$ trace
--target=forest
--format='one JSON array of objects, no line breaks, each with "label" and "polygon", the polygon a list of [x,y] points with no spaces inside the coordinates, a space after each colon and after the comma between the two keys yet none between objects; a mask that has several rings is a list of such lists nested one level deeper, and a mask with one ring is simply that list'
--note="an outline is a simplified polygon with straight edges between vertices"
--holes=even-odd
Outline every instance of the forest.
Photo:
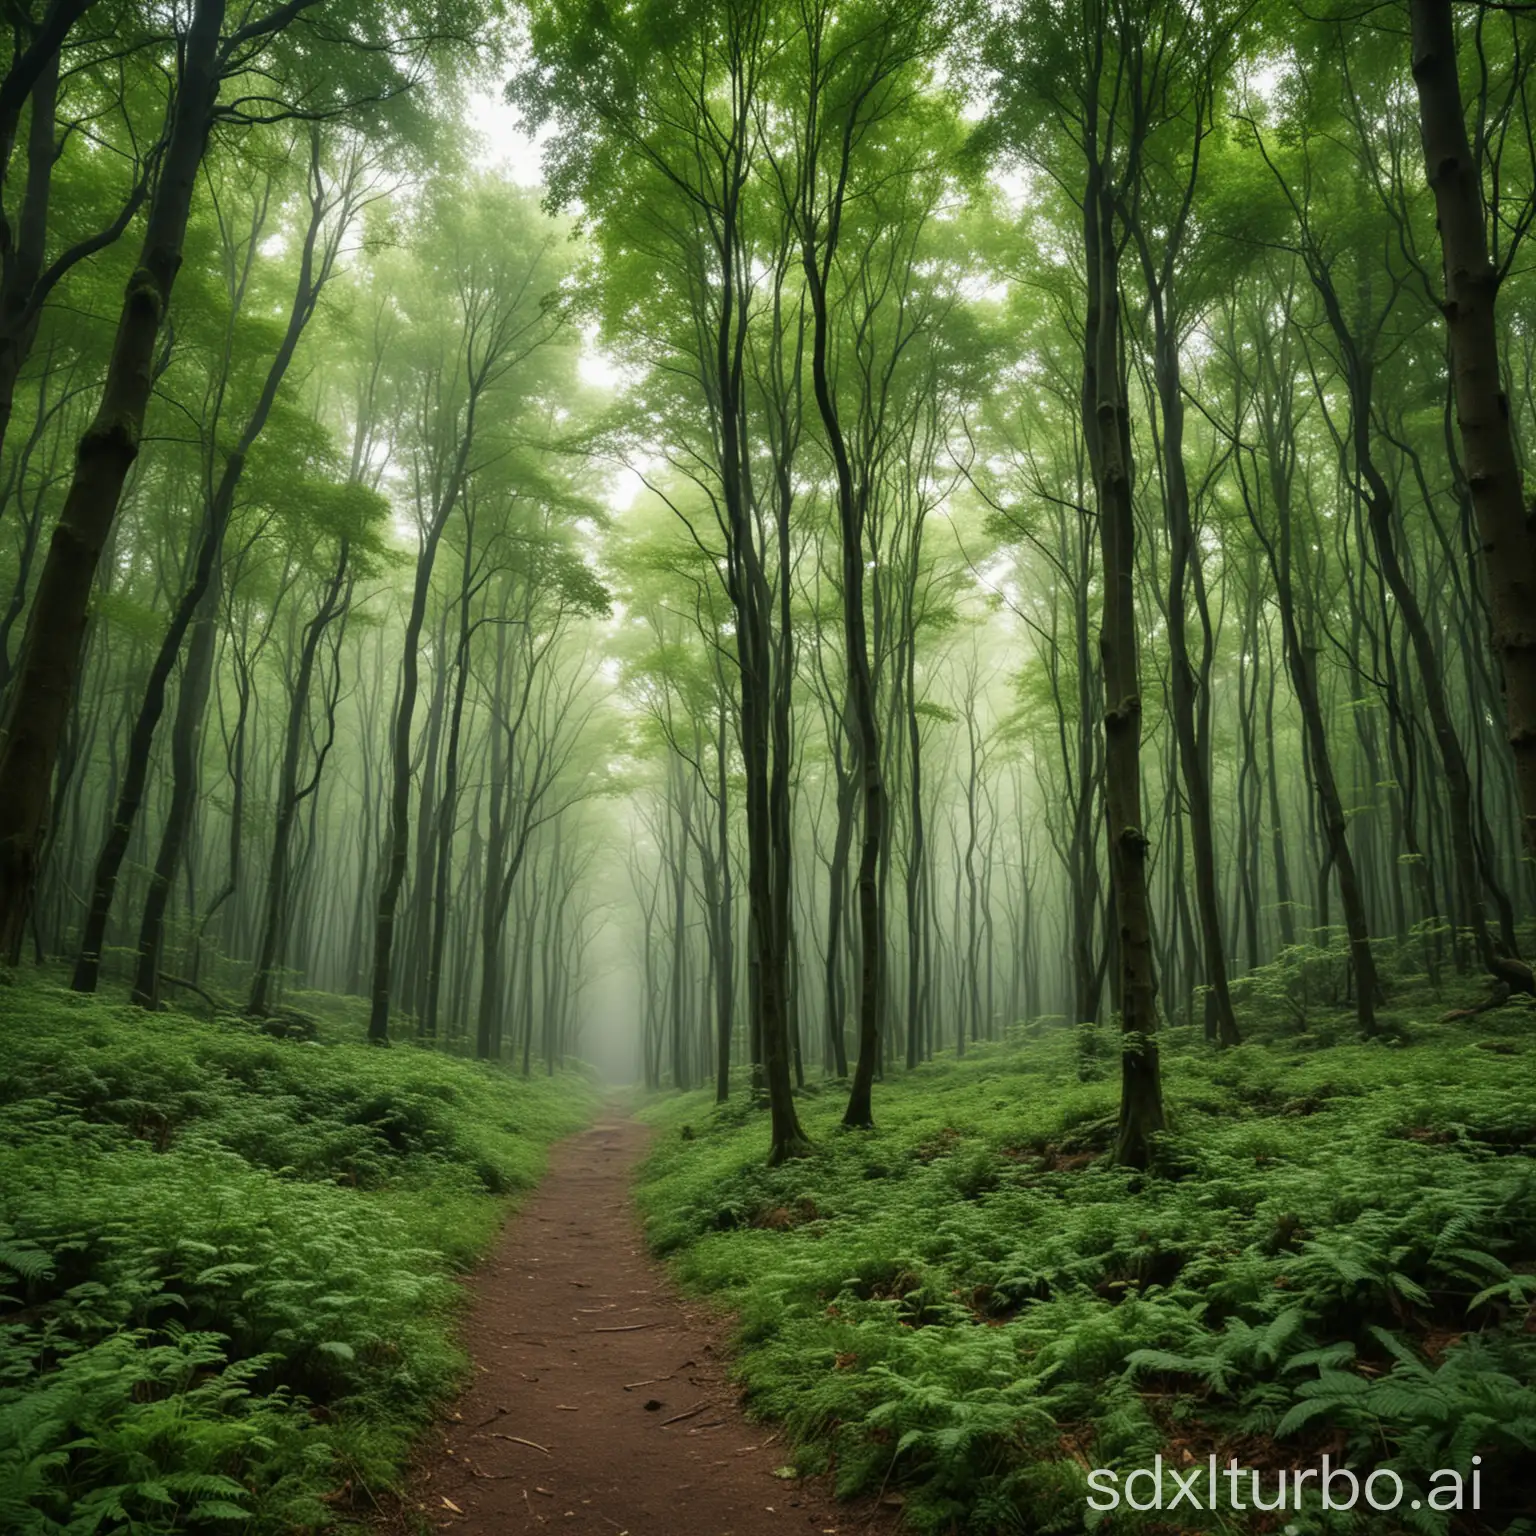
[{"label": "forest", "polygon": [[756,1536],[758,1531],[1536,1533],[1536,240],[1536,4],[1497,0],[6,0],[0,99],[0,1529],[7,1533],[529,1530]]}]

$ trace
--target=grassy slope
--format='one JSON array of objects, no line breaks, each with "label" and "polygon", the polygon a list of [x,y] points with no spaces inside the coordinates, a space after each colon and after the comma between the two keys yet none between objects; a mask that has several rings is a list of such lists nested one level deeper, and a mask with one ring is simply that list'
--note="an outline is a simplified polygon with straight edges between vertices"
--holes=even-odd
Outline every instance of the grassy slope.
[{"label": "grassy slope", "polygon": [[[902,1488],[909,1518],[921,1531],[1076,1531],[1093,1522],[1085,1504],[1087,1469],[1237,1455],[1245,1468],[1316,1464],[1324,1450],[1399,1469],[1415,1495],[1427,1470],[1482,1459],[1485,1516],[1453,1530],[1530,1529],[1536,1430],[1536,1033],[1529,1011],[1511,1007],[1462,1027],[1421,1027],[1405,1042],[1304,1050],[1282,1040],[1215,1054],[1180,1030],[1168,1033],[1164,1073],[1172,1123],[1162,1177],[1140,1178],[1104,1165],[1117,1088],[1107,1068],[1060,1027],[890,1079],[878,1089],[876,1133],[840,1133],[836,1085],[801,1104],[817,1157],[773,1172],[762,1167],[766,1126],[735,1103],[717,1112],[702,1093],[663,1102],[648,1111],[663,1131],[641,1187],[650,1238],[688,1284],[740,1313],[740,1372],[761,1412],[788,1421],[806,1467],[834,1463],[843,1489]],[[1444,1518],[1425,1511],[1362,1525],[1303,1515],[1299,1529],[1445,1530]],[[1230,1515],[1225,1529],[1279,1529],[1278,1521]],[[1194,1519],[1146,1516],[1147,1529],[1193,1530]],[[1135,1528],[1122,1511],[1105,1528]]]},{"label": "grassy slope", "polygon": [[390,1478],[432,1404],[452,1390],[465,1364],[452,1335],[459,1292],[450,1279],[487,1249],[512,1198],[538,1179],[548,1143],[582,1123],[592,1092],[579,1077],[522,1081],[500,1070],[405,1047],[382,1052],[357,1043],[302,1044],[272,1039],[242,1024],[141,1011],[38,984],[0,988],[0,1529],[18,1533],[131,1529],[287,1532],[328,1524]]}]

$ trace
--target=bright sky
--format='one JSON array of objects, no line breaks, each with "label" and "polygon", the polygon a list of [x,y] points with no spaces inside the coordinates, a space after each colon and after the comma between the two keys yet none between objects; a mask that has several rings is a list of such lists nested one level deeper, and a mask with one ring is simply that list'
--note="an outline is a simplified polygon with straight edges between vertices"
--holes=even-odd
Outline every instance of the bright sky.
[{"label": "bright sky", "polygon": [[519,186],[536,187],[542,181],[539,145],[522,130],[517,109],[506,103],[497,89],[474,93],[470,98],[470,123],[482,142],[480,152],[474,158],[478,166],[500,170]]}]

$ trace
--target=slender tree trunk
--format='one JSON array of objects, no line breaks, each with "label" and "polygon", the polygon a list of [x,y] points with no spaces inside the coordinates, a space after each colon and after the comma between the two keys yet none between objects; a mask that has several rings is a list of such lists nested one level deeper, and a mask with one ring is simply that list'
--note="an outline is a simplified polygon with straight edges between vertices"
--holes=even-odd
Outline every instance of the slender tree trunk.
[{"label": "slender tree trunk", "polygon": [[[733,195],[721,268],[724,283],[714,362],[720,393],[722,499],[727,509],[732,545],[731,598],[737,614],[737,653],[741,684],[741,733],[746,782],[750,964],[757,972],[752,1002],[770,1108],[770,1165],[805,1154],[809,1147],[794,1106],[788,1028],[787,904],[790,887],[792,848],[789,836],[790,670],[786,665],[791,636],[781,632],[775,667],[770,594],[743,480],[742,370],[746,317],[736,311],[739,254],[735,240],[739,204]],[[781,555],[789,534],[781,507],[779,514]],[[786,603],[790,572],[786,565],[779,575]]]},{"label": "slender tree trunk", "polygon": [[845,1033],[846,994],[842,927],[846,898],[846,885],[853,837],[856,787],[852,779],[841,771],[841,750],[837,750],[837,785],[835,795],[836,822],[829,866],[826,950],[824,964],[824,987],[828,1037],[831,1044],[835,1076],[840,1080],[847,1080],[848,1066]]},{"label": "slender tree trunk", "polygon": [[859,1128],[873,1127],[871,1093],[880,1049],[885,945],[877,873],[886,837],[887,804],[865,611],[865,495],[856,489],[833,394],[829,370],[830,321],[824,265],[828,265],[837,240],[833,230],[820,260],[814,247],[807,243],[803,264],[813,304],[812,371],[814,393],[836,470],[841,541],[844,633],[855,771],[862,795],[861,842],[855,881],[860,927],[859,1050],[843,1125]]},{"label": "slender tree trunk", "polygon": [[724,691],[719,694],[718,729],[715,745],[717,782],[716,787],[717,819],[718,904],[715,909],[716,950],[716,1101],[723,1104],[728,1098],[735,983],[733,890],[730,859],[729,786],[729,716]]},{"label": "slender tree trunk", "polygon": [[433,897],[438,885],[436,881],[438,766],[447,711],[449,667],[441,661],[446,656],[449,613],[445,611],[431,647],[435,661],[420,763],[416,775],[420,799],[417,816],[415,857],[412,865],[412,887],[407,904],[399,993],[404,1007],[415,1016],[420,1034],[430,950]]},{"label": "slender tree trunk", "polygon": [[162,963],[165,918],[171,892],[196,810],[201,756],[201,732],[212,679],[217,635],[217,618],[221,593],[218,579],[209,582],[200,601],[183,670],[171,738],[172,796],[140,922],[136,970],[130,999],[141,1008],[156,1009],[160,1006],[159,982]]},{"label": "slender tree trunk", "polygon": [[[1162,444],[1165,508],[1170,528],[1171,564],[1168,592],[1168,635],[1170,654],[1172,717],[1187,805],[1196,901],[1202,940],[1202,958],[1217,1043],[1230,1046],[1240,1040],[1229,991],[1225,940],[1220,917],[1206,732],[1201,730],[1201,716],[1208,712],[1208,693],[1202,693],[1202,683],[1208,685],[1211,636],[1202,610],[1202,674],[1197,677],[1186,634],[1186,591],[1194,564],[1198,561],[1183,454],[1184,408],[1176,335],[1164,312],[1164,296],[1154,288],[1154,374],[1163,421]],[[1151,272],[1149,256],[1143,262]]]},{"label": "slender tree trunk", "polygon": [[437,809],[434,891],[431,904],[429,948],[421,1020],[421,1035],[428,1040],[436,1040],[449,908],[450,869],[458,812],[460,757],[463,716],[469,682],[471,651],[474,627],[470,616],[473,542],[472,524],[466,535],[460,597],[460,626],[455,658],[455,680],[449,722],[443,785]]},{"label": "slender tree trunk", "polygon": [[[1276,669],[1270,651],[1265,708],[1265,741],[1272,864],[1276,891],[1276,902],[1281,944],[1286,948],[1293,946],[1296,940],[1294,906],[1285,839],[1275,747],[1274,710],[1276,686]],[[1266,625],[1266,638],[1273,632]]]},{"label": "slender tree trunk", "polygon": [[481,980],[476,1023],[476,1057],[485,1061],[500,1053],[503,979],[502,956],[506,909],[497,902],[503,881],[507,837],[506,808],[508,772],[505,733],[500,725],[506,701],[506,629],[498,625],[490,712],[492,724],[489,771],[489,805],[480,924]]},{"label": "slender tree trunk", "polygon": [[1260,832],[1263,790],[1257,736],[1258,693],[1260,684],[1258,654],[1258,597],[1255,572],[1250,558],[1246,581],[1247,590],[1239,662],[1239,716],[1241,756],[1236,788],[1238,830],[1235,846],[1238,865],[1237,884],[1248,971],[1260,964]]},{"label": "slender tree trunk", "polygon": [[[202,943],[208,926],[221,909],[226,909],[225,932],[232,939],[236,929],[232,920],[241,886],[244,825],[246,741],[251,701],[251,680],[249,665],[236,648],[235,655],[237,710],[235,729],[228,738],[228,770],[230,782],[230,818],[225,882],[209,903],[198,925],[193,947],[192,979],[198,979]],[[231,943],[226,941],[224,950],[229,951]]]},{"label": "slender tree trunk", "polygon": [[384,636],[382,626],[378,632],[373,669],[374,685],[360,724],[360,752],[362,776],[362,815],[358,841],[358,877],[349,950],[348,996],[361,996],[366,955],[365,936],[369,892],[373,883],[376,848],[375,818],[378,795],[375,790],[374,755],[376,740],[372,727],[379,714],[380,680],[384,672]]},{"label": "slender tree trunk", "polygon": [[1091,532],[1085,528],[1078,546],[1080,556],[1073,592],[1073,606],[1077,693],[1076,787],[1070,848],[1071,941],[1074,987],[1074,1023],[1096,1023],[1099,1017],[1105,969],[1103,947],[1095,945],[1095,926],[1101,890],[1097,832],[1099,826],[1102,778],[1098,731],[1099,704],[1094,692],[1101,682],[1090,637],[1089,595]]},{"label": "slender tree trunk", "polygon": [[966,841],[961,861],[965,882],[965,919],[964,928],[966,948],[965,984],[966,1012],[969,1024],[969,1039],[973,1044],[979,1040],[981,1032],[981,1012],[979,920],[979,881],[976,866],[976,853],[979,835],[978,818],[978,780],[981,770],[978,754],[978,728],[974,717],[975,701],[974,694],[968,699],[966,716],[968,760],[965,775]]},{"label": "slender tree trunk", "polygon": [[[671,1056],[673,1087],[686,1090],[692,1086],[686,1043],[684,990],[688,971],[687,930],[686,926],[689,852],[692,811],[691,785],[685,784],[679,797],[675,847],[672,856],[672,932],[673,954],[671,986]],[[672,764],[674,779],[681,779],[675,759]]]},{"label": "slender tree trunk", "polygon": [[[907,952],[907,1068],[914,1068],[922,1057],[925,1035],[925,1013],[922,991],[922,968],[925,913],[923,901],[925,865],[927,858],[923,795],[921,731],[915,689],[915,638],[912,631],[909,597],[907,622],[908,634],[905,658],[906,675],[904,697],[910,769],[909,796],[910,825],[905,874]],[[915,567],[918,545],[914,538],[913,560]]]},{"label": "slender tree trunk", "polygon": [[304,630],[298,667],[293,683],[276,794],[276,822],[267,878],[263,920],[256,965],[246,1012],[257,1018],[269,1012],[271,989],[289,914],[289,869],[291,833],[303,800],[317,789],[321,764],[317,763],[310,783],[301,791],[298,780],[305,725],[308,719],[309,699],[316,661],[325,632],[341,613],[350,552],[347,540],[342,538],[336,564],[318,610]]}]

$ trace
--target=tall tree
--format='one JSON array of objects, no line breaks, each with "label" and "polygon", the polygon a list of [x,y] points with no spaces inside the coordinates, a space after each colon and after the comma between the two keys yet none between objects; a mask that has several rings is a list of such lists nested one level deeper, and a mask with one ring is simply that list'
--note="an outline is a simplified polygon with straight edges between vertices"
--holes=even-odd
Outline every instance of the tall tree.
[{"label": "tall tree", "polygon": [[[1511,404],[1505,391],[1496,324],[1496,297],[1534,215],[1531,203],[1517,213],[1497,265],[1490,255],[1487,227],[1500,210],[1488,208],[1484,193],[1487,140],[1480,158],[1469,143],[1457,58],[1456,31],[1452,0],[1410,0],[1412,72],[1418,97],[1426,175],[1434,196],[1443,257],[1444,301],[1457,423],[1482,551],[1482,566],[1492,618],[1492,644],[1501,666],[1509,745],[1514,757],[1521,804],[1523,841],[1527,858],[1536,859],[1536,519],[1524,502]],[[1530,65],[1524,61],[1511,91],[1524,92]]]},{"label": "tall tree", "polygon": [[[672,468],[695,481],[710,505],[709,548],[734,611],[746,812],[749,924],[770,1116],[770,1161],[778,1162],[807,1150],[791,1090],[789,931],[792,845],[789,833],[793,633],[782,620],[789,601],[787,506],[774,502],[772,522],[760,518],[752,472],[747,355],[761,262],[781,245],[776,225],[764,240],[751,195],[772,17],[767,0],[740,0],[686,17],[546,0],[531,13],[532,66],[510,88],[534,122],[556,126],[547,166],[555,198],[605,212],[588,225],[617,281],[606,284],[608,340],[663,354],[670,374],[690,388],[680,421],[676,393],[662,408]],[[672,306],[669,316],[656,314],[656,301]],[[702,405],[705,430],[695,426]]]}]

